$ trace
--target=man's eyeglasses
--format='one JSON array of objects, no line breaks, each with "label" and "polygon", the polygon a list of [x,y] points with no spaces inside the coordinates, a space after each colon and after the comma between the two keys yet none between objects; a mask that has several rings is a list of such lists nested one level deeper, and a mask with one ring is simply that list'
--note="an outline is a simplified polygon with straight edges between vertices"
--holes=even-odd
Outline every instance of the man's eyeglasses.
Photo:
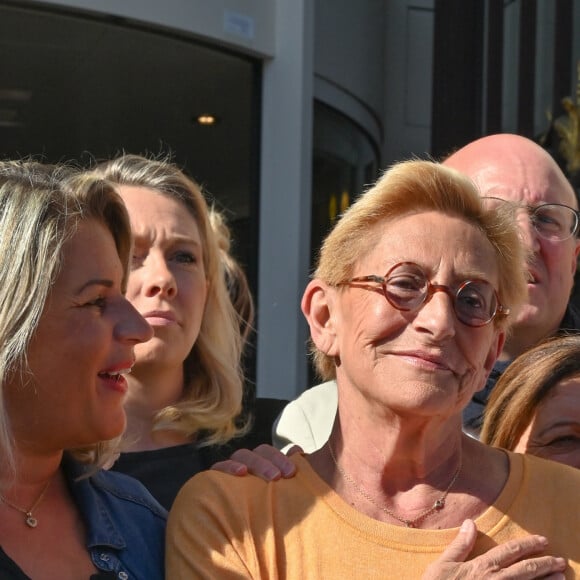
[{"label": "man's eyeglasses", "polygon": [[402,262],[393,266],[384,277],[372,275],[351,278],[338,284],[356,287],[364,287],[364,283],[373,282],[381,285],[382,292],[391,306],[401,311],[414,311],[430,300],[434,293],[441,291],[449,295],[452,300],[455,313],[459,321],[470,327],[480,327],[488,324],[498,315],[505,316],[509,315],[509,309],[500,304],[497,292],[489,282],[481,279],[465,280],[455,290],[446,285],[432,284],[421,267],[413,262]]},{"label": "man's eyeglasses", "polygon": [[580,218],[580,212],[570,207],[563,204],[553,203],[544,204],[536,206],[523,205],[496,197],[482,197],[485,206],[489,208],[496,208],[499,206],[512,206],[514,210],[521,208],[526,210],[533,226],[538,235],[546,240],[555,241],[564,241],[575,235],[578,229]]}]

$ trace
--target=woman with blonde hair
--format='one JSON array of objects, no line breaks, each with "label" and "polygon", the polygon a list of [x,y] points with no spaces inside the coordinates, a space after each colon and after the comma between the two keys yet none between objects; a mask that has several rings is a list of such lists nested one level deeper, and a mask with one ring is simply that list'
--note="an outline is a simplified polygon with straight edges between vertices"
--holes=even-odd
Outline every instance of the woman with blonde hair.
[{"label": "woman with blonde hair", "polygon": [[123,295],[127,278],[131,244],[129,222],[123,203],[108,182],[64,168],[17,161],[0,163],[0,385],[0,577],[21,580],[100,578],[163,578],[165,511],[138,481],[100,469],[116,451],[126,420],[123,403],[127,388],[126,376],[134,363],[134,348],[151,337],[151,329]]},{"label": "woman with blonde hair", "polygon": [[228,294],[218,242],[211,226],[206,200],[199,186],[168,160],[126,154],[97,166],[95,173],[113,183],[126,205],[130,218],[134,242],[132,264],[127,287],[127,297],[153,328],[154,338],[136,349],[136,363],[128,379],[129,392],[126,404],[128,423],[124,452],[112,468],[138,478],[164,506],[169,507],[182,484],[195,473],[211,466],[218,457],[214,445],[226,442],[239,432],[235,420],[241,410],[242,394],[242,374],[240,369],[241,339],[237,316]]}]

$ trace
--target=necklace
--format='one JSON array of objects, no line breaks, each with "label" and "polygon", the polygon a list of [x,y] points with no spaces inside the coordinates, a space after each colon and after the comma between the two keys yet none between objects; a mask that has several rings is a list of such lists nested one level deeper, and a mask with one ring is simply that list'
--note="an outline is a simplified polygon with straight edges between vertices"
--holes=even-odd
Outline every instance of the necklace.
[{"label": "necklace", "polygon": [[2,495],[0,493],[0,500],[8,506],[20,512],[25,515],[25,522],[28,527],[33,528],[37,527],[38,523],[38,519],[33,516],[33,512],[38,506],[44,497],[47,491],[50,484],[51,480],[49,480],[44,487],[42,491],[37,499],[29,509],[27,510],[16,505],[8,500]]},{"label": "necklace", "polygon": [[330,441],[326,442],[332,459],[336,467],[342,476],[361,496],[388,515],[402,523],[407,527],[412,528],[416,528],[419,523],[432,514],[441,510],[445,507],[446,499],[451,489],[455,483],[460,473],[462,466],[462,459],[460,456],[460,462],[450,482],[440,498],[435,501],[432,506],[426,509],[413,519],[403,518],[388,508],[380,504],[365,490],[339,465],[332,448]]}]

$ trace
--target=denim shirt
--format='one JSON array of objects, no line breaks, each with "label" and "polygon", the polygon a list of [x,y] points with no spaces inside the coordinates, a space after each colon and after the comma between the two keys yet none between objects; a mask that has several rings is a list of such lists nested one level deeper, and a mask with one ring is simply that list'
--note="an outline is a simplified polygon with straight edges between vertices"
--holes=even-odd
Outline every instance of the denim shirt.
[{"label": "denim shirt", "polygon": [[93,563],[99,570],[112,573],[121,580],[160,580],[164,578],[165,529],[167,513],[157,502],[140,482],[123,474],[101,470],[88,478],[78,479],[88,468],[65,455],[62,467],[73,498],[84,520],[86,528],[86,545]]}]

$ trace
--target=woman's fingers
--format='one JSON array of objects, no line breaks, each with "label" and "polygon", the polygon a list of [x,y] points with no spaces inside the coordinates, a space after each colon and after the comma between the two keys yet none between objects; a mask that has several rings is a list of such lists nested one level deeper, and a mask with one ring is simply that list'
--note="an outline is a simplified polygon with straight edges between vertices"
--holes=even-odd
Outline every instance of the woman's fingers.
[{"label": "woman's fingers", "polygon": [[286,452],[286,456],[290,456],[296,453],[301,453],[304,451],[303,450],[299,445],[293,444]]},{"label": "woman's fingers", "polygon": [[490,566],[496,565],[501,568],[504,568],[522,560],[527,557],[536,555],[544,551],[548,547],[548,542],[545,537],[537,535],[531,535],[509,541],[499,545],[491,549],[482,556]]},{"label": "woman's fingers", "polygon": [[248,469],[246,465],[242,463],[230,459],[214,463],[211,467],[212,470],[215,470],[232,475],[243,476],[248,474]]},{"label": "woman's fingers", "polygon": [[455,580],[473,578],[496,578],[504,580],[530,580],[542,578],[564,579],[563,573],[567,565],[565,559],[551,556],[540,555],[547,547],[548,543],[546,538],[538,535],[531,535],[504,543],[493,548],[484,554],[465,562],[475,542],[477,532],[474,522],[467,519],[462,525],[459,533],[453,541],[437,560],[426,569],[423,580]]},{"label": "woman's fingers", "polygon": [[475,524],[472,520],[465,520],[463,523],[457,536],[440,556],[437,562],[456,562],[454,563],[464,562],[473,548],[477,537],[477,530]]},{"label": "woman's fingers", "polygon": [[565,559],[551,556],[543,556],[528,559],[515,563],[499,572],[498,578],[512,580],[527,580],[551,578],[560,580],[564,580],[565,577],[563,572],[566,568],[567,564]]},{"label": "woman's fingers", "polygon": [[253,450],[245,449],[239,449],[234,452],[229,460],[219,462],[213,465],[212,469],[233,475],[242,476],[250,473],[259,477],[267,481],[274,481],[284,477],[292,477],[295,473],[295,467],[288,457],[275,448],[269,445],[264,444],[257,447]]}]

